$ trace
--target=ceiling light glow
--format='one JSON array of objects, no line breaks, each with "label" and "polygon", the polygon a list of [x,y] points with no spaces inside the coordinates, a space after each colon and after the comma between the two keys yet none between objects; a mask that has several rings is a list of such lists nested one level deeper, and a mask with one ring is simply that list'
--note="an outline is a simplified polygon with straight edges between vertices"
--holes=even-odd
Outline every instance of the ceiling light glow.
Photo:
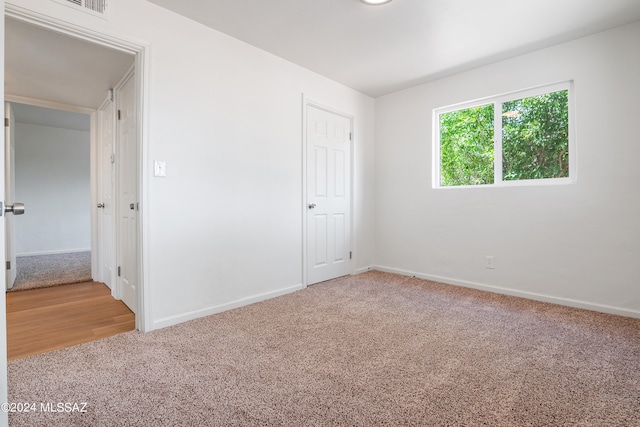
[{"label": "ceiling light glow", "polygon": [[380,5],[388,3],[393,0],[360,0],[364,3],[368,5]]}]

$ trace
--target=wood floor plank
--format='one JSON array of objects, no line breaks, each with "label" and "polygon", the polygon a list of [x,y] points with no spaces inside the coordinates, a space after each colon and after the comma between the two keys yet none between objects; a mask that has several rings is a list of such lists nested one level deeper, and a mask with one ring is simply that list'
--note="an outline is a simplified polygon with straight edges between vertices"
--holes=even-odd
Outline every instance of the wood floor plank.
[{"label": "wood floor plank", "polygon": [[92,297],[107,296],[111,295],[109,288],[103,284],[95,282],[85,282],[83,283],[73,284],[60,286],[7,293],[7,312],[22,311],[28,308],[45,307],[49,307],[74,301],[81,301]]},{"label": "wood floor plank", "polygon": [[71,346],[99,339],[135,329],[135,316],[122,302],[114,299],[109,288],[105,284],[94,282],[81,283],[7,293],[7,348],[9,360]]}]

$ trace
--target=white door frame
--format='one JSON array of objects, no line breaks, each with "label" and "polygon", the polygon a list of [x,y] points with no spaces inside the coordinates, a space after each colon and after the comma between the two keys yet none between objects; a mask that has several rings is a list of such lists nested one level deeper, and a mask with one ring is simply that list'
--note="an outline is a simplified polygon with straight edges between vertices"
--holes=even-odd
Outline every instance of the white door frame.
[{"label": "white door frame", "polygon": [[[147,109],[149,72],[149,46],[139,41],[130,39],[117,37],[85,28],[10,4],[5,3],[5,16],[89,42],[112,48],[135,56],[134,65],[136,72],[137,132],[139,169],[138,180],[138,197],[140,201],[140,210],[138,218],[138,311],[136,318],[136,329],[145,332],[152,328],[150,298],[144,297],[149,295],[145,278],[149,276],[147,270],[148,248],[146,236],[148,236],[145,209],[147,205],[149,183],[147,177],[148,168],[146,159],[148,151],[148,133],[147,129],[148,117]],[[92,139],[96,139],[95,130],[95,113],[92,117]],[[92,197],[92,221],[96,220],[95,208],[96,204]]]},{"label": "white door frame", "polygon": [[354,236],[354,168],[354,144],[355,140],[354,125],[354,119],[353,115],[328,106],[325,104],[308,97],[303,92],[302,97],[302,196],[303,202],[302,207],[302,222],[303,226],[302,241],[302,278],[304,287],[308,286],[308,257],[307,242],[308,222],[307,218],[308,210],[307,178],[307,117],[307,108],[312,107],[326,111],[336,115],[342,116],[350,121],[350,130],[352,137],[350,141],[350,199],[349,203],[350,213],[350,247],[354,257],[350,261],[349,274],[355,274],[355,266],[356,248]]}]

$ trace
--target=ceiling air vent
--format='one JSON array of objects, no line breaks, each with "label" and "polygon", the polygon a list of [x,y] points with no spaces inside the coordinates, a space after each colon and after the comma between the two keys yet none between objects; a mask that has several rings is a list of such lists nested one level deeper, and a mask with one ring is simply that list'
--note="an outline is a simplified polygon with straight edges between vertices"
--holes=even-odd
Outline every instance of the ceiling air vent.
[{"label": "ceiling air vent", "polygon": [[64,4],[73,8],[79,10],[98,16],[102,17],[106,19],[108,16],[107,0],[52,0],[58,3]]}]

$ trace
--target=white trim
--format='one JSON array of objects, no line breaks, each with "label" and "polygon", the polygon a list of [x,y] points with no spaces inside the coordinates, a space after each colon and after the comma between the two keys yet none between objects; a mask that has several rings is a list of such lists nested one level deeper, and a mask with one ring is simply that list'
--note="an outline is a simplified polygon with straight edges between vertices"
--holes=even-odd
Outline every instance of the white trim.
[{"label": "white trim", "polygon": [[536,96],[557,91],[567,90],[568,86],[573,84],[573,80],[567,79],[546,84],[542,84],[531,87],[484,97],[473,100],[452,104],[434,109],[434,112],[443,113],[490,104],[507,102],[523,98]]},{"label": "white trim", "polygon": [[216,314],[229,310],[256,303],[304,289],[306,286],[302,284],[291,286],[277,290],[235,300],[228,303],[213,306],[197,310],[192,311],[178,315],[166,317],[158,320],[153,323],[153,329],[158,329],[176,325],[181,323]]},{"label": "white trim", "polygon": [[488,184],[469,185],[447,186],[434,186],[433,189],[438,190],[468,189],[491,188],[517,187],[530,186],[548,186],[567,185],[575,183],[575,180],[570,178],[543,178],[539,179],[520,180],[506,181],[501,181],[500,183]]},{"label": "white trim", "polygon": [[365,273],[374,269],[374,267],[372,266],[368,266],[366,267],[360,268],[355,270],[354,274],[360,274]]},{"label": "white trim", "polygon": [[65,249],[45,251],[27,252],[17,253],[16,255],[17,257],[32,256],[48,255],[63,254],[67,254],[85,252],[92,252],[92,248],[78,248],[74,249]]},{"label": "white trim", "polygon": [[[490,185],[500,185],[504,182],[502,178],[503,172],[503,168],[502,159],[503,155],[502,122],[502,112],[500,107],[501,103],[497,101],[493,103],[494,113],[494,141],[493,145],[494,149],[494,161],[493,165],[494,171],[494,183]],[[500,123],[500,126],[495,126],[496,123]]]},{"label": "white trim", "polygon": [[[302,277],[304,287],[308,286],[307,267],[308,260],[307,245],[307,208],[308,204],[307,183],[307,107],[311,106],[345,118],[350,121],[350,171],[350,199],[349,203],[350,215],[350,235],[349,250],[352,254],[356,255],[356,250],[354,230],[354,222],[355,214],[354,210],[355,190],[354,176],[355,164],[355,144],[356,136],[354,130],[354,115],[342,111],[334,108],[307,96],[303,92],[302,97],[302,197],[303,201],[302,210]],[[355,256],[349,259],[349,270],[350,274],[356,274],[355,265]]]},{"label": "white trim", "polygon": [[308,203],[307,194],[307,117],[307,101],[304,92],[302,95],[302,133],[301,137],[302,143],[302,156],[301,160],[302,164],[302,227],[302,274],[301,279],[304,287],[308,287],[307,272],[307,263],[308,259],[307,246],[307,230],[308,226],[307,215],[307,207]]},{"label": "white trim", "polygon": [[69,104],[55,102],[33,98],[10,94],[5,94],[5,100],[8,102],[17,103],[40,107],[47,108],[69,112],[84,114],[90,115],[96,111],[96,109],[87,108]]},{"label": "white trim", "polygon": [[145,207],[150,205],[149,151],[149,125],[148,110],[150,91],[150,44],[138,44],[139,49],[136,55],[135,67],[136,71],[137,105],[138,124],[137,129],[138,133],[139,183],[139,191],[138,196],[140,204],[138,229],[139,243],[139,261],[138,265],[139,275],[139,292],[138,307],[140,314],[136,316],[136,328],[142,332],[150,331],[152,323],[152,313],[150,284],[145,278],[151,277],[147,260],[150,258],[149,251],[150,244],[149,240],[151,233],[148,218],[149,214]]},{"label": "white trim", "polygon": [[138,134],[139,165],[138,190],[140,205],[138,239],[139,274],[138,289],[138,312],[136,316],[136,328],[143,332],[149,331],[152,324],[151,298],[145,298],[145,295],[150,295],[149,286],[145,278],[150,277],[147,264],[148,256],[148,240],[149,232],[144,208],[149,199],[149,192],[147,156],[149,151],[148,130],[148,113],[150,57],[149,53],[150,45],[146,42],[128,37],[123,38],[83,27],[9,3],[5,3],[5,17],[9,17],[79,39],[131,54],[135,56],[134,66],[136,71],[136,108],[138,116],[137,130]]},{"label": "white trim", "polygon": [[413,276],[422,279],[429,280],[451,285],[481,290],[499,294],[514,296],[532,300],[551,303],[576,308],[616,315],[634,318],[640,318],[640,311],[628,309],[607,305],[594,303],[568,298],[563,298],[532,292],[518,290],[468,281],[433,275],[389,267],[377,265],[373,267],[375,270],[407,276]]},{"label": "white trim", "polygon": [[93,30],[70,23],[17,5],[6,1],[5,6],[5,17],[9,17],[60,33],[64,34],[106,47],[137,55],[141,48],[146,50],[148,43],[136,39],[115,37],[109,34]]},{"label": "white trim", "polygon": [[98,257],[99,253],[98,246],[99,240],[98,238],[100,230],[98,229],[99,223],[97,219],[97,188],[99,180],[99,175],[100,171],[98,163],[99,153],[100,149],[99,144],[97,124],[97,111],[93,111],[90,116],[90,204],[90,208],[91,242],[91,272],[92,278],[98,277],[99,267]]}]

